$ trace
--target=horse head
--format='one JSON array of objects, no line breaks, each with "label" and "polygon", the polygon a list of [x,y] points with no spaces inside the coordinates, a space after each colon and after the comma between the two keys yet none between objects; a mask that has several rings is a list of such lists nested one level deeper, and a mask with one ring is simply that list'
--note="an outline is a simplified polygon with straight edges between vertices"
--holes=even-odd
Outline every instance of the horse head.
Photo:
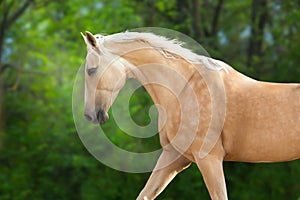
[{"label": "horse head", "polygon": [[109,117],[107,112],[121,89],[124,86],[126,78],[126,73],[124,64],[121,61],[118,56],[112,54],[106,51],[102,47],[102,42],[103,36],[98,34],[94,35],[89,32],[84,32],[86,33],[82,35],[87,46],[87,53],[85,67],[85,85],[84,106],[85,104],[84,112],[85,118],[93,123],[98,123],[102,124],[106,122]]}]

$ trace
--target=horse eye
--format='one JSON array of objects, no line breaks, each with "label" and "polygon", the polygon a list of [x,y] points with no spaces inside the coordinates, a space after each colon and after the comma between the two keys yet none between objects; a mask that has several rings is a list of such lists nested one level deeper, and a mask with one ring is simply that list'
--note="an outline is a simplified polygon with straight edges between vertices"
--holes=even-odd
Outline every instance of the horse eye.
[{"label": "horse eye", "polygon": [[96,72],[97,71],[97,67],[93,67],[95,68],[91,68],[87,70],[87,74],[90,76]]}]

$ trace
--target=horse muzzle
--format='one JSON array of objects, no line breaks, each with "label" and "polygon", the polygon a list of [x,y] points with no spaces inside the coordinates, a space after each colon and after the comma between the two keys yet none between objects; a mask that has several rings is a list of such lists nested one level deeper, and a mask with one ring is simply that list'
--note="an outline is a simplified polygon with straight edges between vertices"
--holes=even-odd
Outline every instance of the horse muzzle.
[{"label": "horse muzzle", "polygon": [[104,111],[101,109],[97,112],[97,117],[98,123],[103,124],[109,119],[108,113]]},{"label": "horse muzzle", "polygon": [[91,122],[95,124],[104,124],[109,118],[108,113],[104,111],[101,109],[93,115],[89,114],[91,113],[85,112],[84,115],[86,120]]}]

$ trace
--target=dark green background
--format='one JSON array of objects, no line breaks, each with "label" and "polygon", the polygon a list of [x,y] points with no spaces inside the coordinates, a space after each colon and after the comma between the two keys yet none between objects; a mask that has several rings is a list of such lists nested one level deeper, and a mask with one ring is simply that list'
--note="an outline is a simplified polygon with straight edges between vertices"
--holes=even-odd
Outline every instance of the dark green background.
[{"label": "dark green background", "polygon": [[[300,1],[264,0],[247,0],[243,1],[229,0],[130,0],[93,0],[89,1],[77,0],[68,1],[32,0],[0,0],[0,160],[0,200],[49,199],[82,199],[86,200],[101,199],[108,200],[135,199],[150,174],[130,174],[116,171],[100,163],[85,150],[76,132],[71,111],[73,82],[78,69],[83,62],[86,52],[85,45],[79,32],[89,30],[94,33],[100,32],[109,34],[133,28],[148,26],[163,27],[176,30],[188,35],[202,44],[212,57],[223,60],[238,70],[256,79],[278,82],[300,82]],[[267,164],[225,163],[226,180],[230,199],[243,200],[289,199],[296,200],[300,198],[300,160],[287,163]],[[210,199],[199,171],[193,164],[189,169],[178,175],[158,199],[174,200],[181,199]],[[115,144],[133,151],[141,147],[150,149],[159,147],[157,137],[147,140],[131,138],[117,129],[112,119],[104,126],[108,136]],[[143,89],[137,91],[131,101],[131,114],[138,123],[146,123],[150,120],[146,109],[151,101]]]}]

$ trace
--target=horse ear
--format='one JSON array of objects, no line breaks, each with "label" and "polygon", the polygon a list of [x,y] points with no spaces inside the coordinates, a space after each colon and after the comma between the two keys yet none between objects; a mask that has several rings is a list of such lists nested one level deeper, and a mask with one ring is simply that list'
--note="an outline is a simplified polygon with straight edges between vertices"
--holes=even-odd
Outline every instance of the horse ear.
[{"label": "horse ear", "polygon": [[80,32],[85,42],[86,42],[86,37],[84,33]]},{"label": "horse ear", "polygon": [[90,45],[95,48],[98,49],[98,45],[96,39],[93,34],[88,31],[85,31],[85,36],[82,32],[81,34],[85,41],[87,45]]}]

